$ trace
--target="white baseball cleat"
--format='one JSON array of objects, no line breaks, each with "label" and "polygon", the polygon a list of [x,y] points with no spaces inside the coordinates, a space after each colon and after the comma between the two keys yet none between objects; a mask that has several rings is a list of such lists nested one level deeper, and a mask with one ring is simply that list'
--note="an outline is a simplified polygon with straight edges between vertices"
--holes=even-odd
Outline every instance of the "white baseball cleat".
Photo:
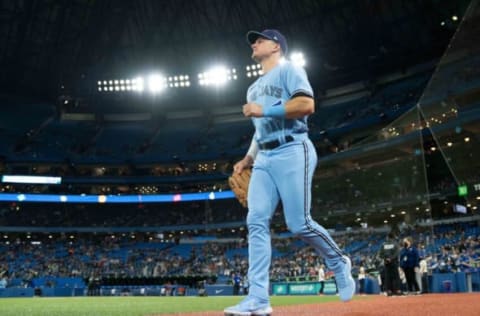
[{"label": "white baseball cleat", "polygon": [[224,309],[224,315],[227,316],[270,316],[273,310],[270,305],[268,301],[264,303],[260,302],[254,298],[246,297],[243,301],[238,304],[234,306],[228,307]]}]

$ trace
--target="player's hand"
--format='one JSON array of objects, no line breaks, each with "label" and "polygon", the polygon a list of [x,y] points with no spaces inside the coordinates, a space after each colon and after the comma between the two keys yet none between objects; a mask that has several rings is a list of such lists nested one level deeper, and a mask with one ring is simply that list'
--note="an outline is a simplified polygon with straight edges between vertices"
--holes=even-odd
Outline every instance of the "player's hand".
[{"label": "player's hand", "polygon": [[234,173],[238,173],[239,174],[244,170],[250,168],[253,162],[251,158],[252,157],[246,156],[241,160],[236,163],[235,164],[233,168]]},{"label": "player's hand", "polygon": [[255,103],[254,103],[251,102],[244,105],[243,106],[243,113],[245,117],[262,117],[263,115],[263,110],[261,106]]}]

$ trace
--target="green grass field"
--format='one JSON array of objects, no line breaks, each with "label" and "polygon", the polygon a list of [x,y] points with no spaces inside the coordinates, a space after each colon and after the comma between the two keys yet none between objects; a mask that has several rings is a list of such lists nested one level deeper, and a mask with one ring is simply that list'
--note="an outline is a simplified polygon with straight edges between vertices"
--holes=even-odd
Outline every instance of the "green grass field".
[{"label": "green grass field", "polygon": [[[60,298],[0,298],[0,316],[58,316],[62,315],[79,316],[107,315],[112,316],[130,316],[171,314],[175,313],[179,315],[191,312],[214,311],[220,312],[226,307],[238,303],[242,297],[224,296],[226,297],[217,296],[219,297],[82,297]],[[279,306],[318,303],[322,302],[339,301],[338,297],[334,296],[275,296],[271,298],[272,307]]]}]

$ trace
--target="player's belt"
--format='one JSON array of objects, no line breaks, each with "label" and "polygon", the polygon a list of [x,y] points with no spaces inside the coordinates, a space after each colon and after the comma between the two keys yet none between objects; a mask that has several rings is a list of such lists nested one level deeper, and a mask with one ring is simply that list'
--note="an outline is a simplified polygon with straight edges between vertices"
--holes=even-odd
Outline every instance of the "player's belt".
[{"label": "player's belt", "polygon": [[285,142],[283,142],[283,143],[278,140],[275,140],[263,143],[259,143],[258,146],[261,150],[271,150],[276,148],[283,144],[291,142],[294,140],[293,136],[289,135],[288,134],[285,138]]}]

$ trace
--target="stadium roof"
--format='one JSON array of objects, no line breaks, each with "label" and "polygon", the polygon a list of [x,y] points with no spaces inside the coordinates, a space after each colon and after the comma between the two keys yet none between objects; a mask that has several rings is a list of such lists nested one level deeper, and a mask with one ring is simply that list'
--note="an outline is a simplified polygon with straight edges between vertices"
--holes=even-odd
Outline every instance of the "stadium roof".
[{"label": "stadium roof", "polygon": [[[262,0],[172,0],[116,1],[112,0],[32,1],[5,0],[0,5],[0,68],[0,93],[35,97],[52,101],[61,93],[60,86],[77,91],[102,77],[124,75],[151,69],[162,69],[166,71],[195,72],[214,62],[220,61],[245,65],[249,63],[249,49],[245,42],[245,33],[251,29],[278,28],[287,36],[291,48],[303,51],[309,62],[308,70],[314,86],[324,89],[348,82],[373,76],[441,56],[469,1],[448,1],[434,0],[412,1]],[[452,20],[453,15],[458,16],[458,20]]]}]

